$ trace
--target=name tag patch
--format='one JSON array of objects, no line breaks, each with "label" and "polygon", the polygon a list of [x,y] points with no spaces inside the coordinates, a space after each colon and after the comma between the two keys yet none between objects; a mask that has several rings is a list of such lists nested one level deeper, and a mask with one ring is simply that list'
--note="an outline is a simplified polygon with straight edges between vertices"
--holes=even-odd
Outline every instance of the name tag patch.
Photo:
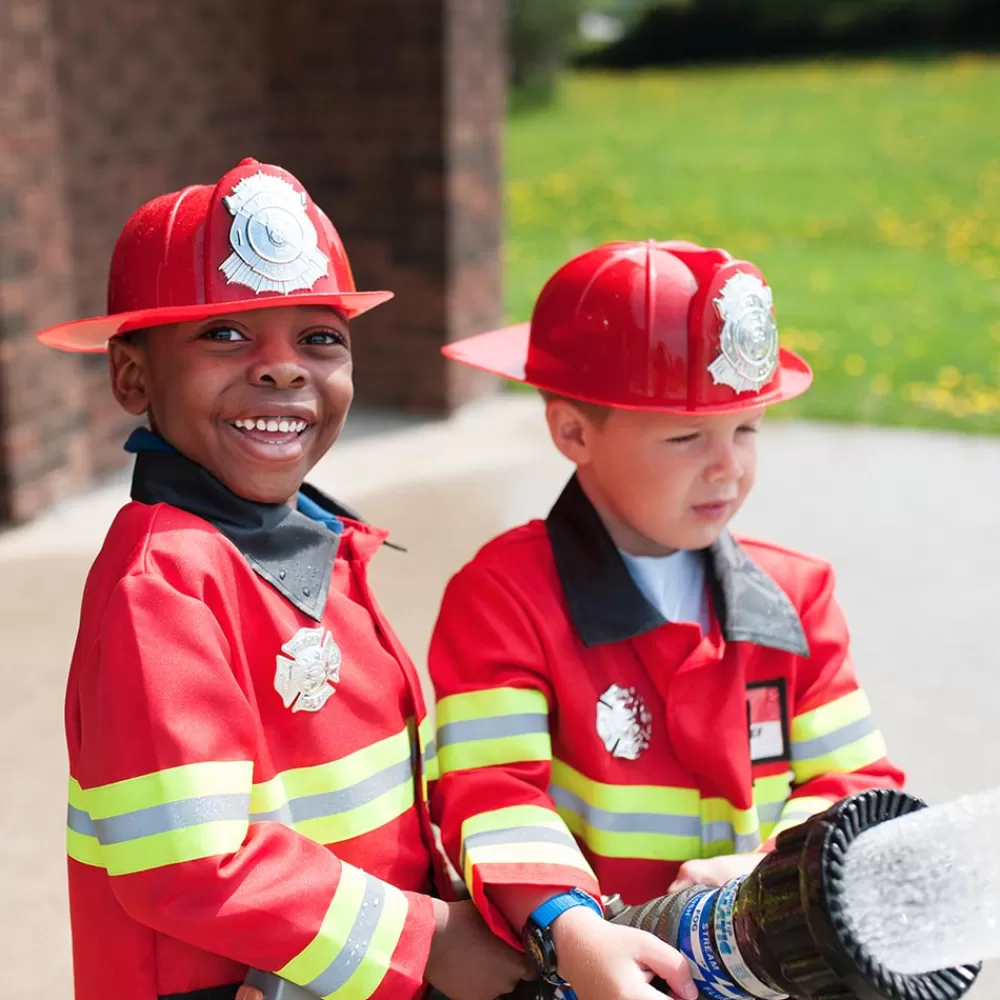
[{"label": "name tag patch", "polygon": [[763,763],[788,759],[788,742],[785,679],[777,679],[769,681],[747,683],[747,709],[751,762]]}]

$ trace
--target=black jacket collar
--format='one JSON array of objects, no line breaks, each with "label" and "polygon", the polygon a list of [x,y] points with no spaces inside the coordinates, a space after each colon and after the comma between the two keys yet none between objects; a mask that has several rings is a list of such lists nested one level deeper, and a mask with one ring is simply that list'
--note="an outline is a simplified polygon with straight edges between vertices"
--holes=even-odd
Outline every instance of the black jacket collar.
[{"label": "black jacket collar", "polygon": [[[589,647],[631,639],[666,624],[665,618],[647,600],[636,585],[602,521],[574,476],[552,509],[546,523],[554,558],[574,625],[584,645]],[[807,657],[808,646],[798,613],[783,590],[755,564],[727,530],[706,553],[715,607],[727,642],[743,641]]]},{"label": "black jacket collar", "polygon": [[[136,457],[131,492],[132,499],[147,504],[166,503],[202,518],[212,524],[238,548],[255,571],[300,610],[318,622],[322,619],[334,563],[339,545],[339,536],[314,520],[284,505],[260,504],[239,497],[199,465],[179,454],[160,451],[140,451]],[[303,484],[302,493],[336,516],[359,520],[354,512],[333,500],[314,487]]]}]

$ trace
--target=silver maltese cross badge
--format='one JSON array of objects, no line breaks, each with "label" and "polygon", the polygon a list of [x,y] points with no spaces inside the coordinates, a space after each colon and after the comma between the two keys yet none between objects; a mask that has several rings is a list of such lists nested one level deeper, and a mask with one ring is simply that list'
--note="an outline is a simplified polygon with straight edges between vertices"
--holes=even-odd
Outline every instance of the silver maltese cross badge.
[{"label": "silver maltese cross badge", "polygon": [[635,761],[648,747],[651,736],[651,726],[652,718],[641,697],[634,688],[624,688],[613,683],[597,701],[597,732],[611,756]]},{"label": "silver maltese cross badge", "polygon": [[315,628],[302,627],[282,648],[283,655],[278,654],[275,681],[275,688],[281,697],[286,708],[291,708],[293,712],[304,711],[316,712],[320,710],[335,690],[332,685],[340,681],[341,651],[328,631],[321,627]]},{"label": "silver maltese cross badge", "polygon": [[318,248],[318,237],[315,227],[306,212],[306,196],[281,178],[259,172],[240,181],[223,200],[233,217],[229,238],[233,253],[219,266],[229,283],[245,285],[258,293],[266,291],[288,293],[298,289],[309,289],[328,272],[329,260]]},{"label": "silver maltese cross badge", "polygon": [[772,312],[773,299],[771,290],[756,275],[740,272],[729,278],[714,303],[723,321],[720,343],[721,355],[707,368],[716,384],[725,384],[739,393],[746,391],[759,391],[772,377],[777,367],[779,357],[777,325]]}]

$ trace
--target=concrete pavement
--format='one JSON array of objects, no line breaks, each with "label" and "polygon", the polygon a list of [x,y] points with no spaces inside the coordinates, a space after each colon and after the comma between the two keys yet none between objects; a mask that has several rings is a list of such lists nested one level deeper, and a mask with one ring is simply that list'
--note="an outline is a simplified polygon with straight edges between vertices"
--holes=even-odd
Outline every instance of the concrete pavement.
[{"label": "concrete pavement", "polygon": [[[840,598],[853,631],[854,656],[895,758],[909,771],[911,789],[936,803],[1000,783],[1000,656],[997,649],[997,560],[1000,555],[1000,441],[945,435],[773,422],[761,433],[759,485],[735,525],[737,529],[822,555],[837,566]],[[128,498],[126,477],[0,536],[0,613],[5,696],[0,704],[0,802],[0,955],[5,986],[13,997],[50,1000],[71,996],[63,853],[66,771],[62,732],[62,695],[86,571],[116,510]],[[548,442],[537,398],[506,394],[469,408],[447,422],[423,422],[364,413],[353,415],[346,434],[311,479],[389,529],[408,554],[385,550],[376,558],[372,574],[381,602],[419,665],[424,659],[437,604],[448,577],[489,537],[531,516],[544,516],[569,473]],[[1000,972],[990,968],[973,996],[1000,997]]]}]

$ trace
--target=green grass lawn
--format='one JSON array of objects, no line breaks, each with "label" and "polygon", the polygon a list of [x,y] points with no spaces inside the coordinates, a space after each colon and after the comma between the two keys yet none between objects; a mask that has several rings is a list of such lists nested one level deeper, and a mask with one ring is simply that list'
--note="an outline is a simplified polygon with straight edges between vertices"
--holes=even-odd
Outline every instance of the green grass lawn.
[{"label": "green grass lawn", "polygon": [[816,384],[805,397],[776,411],[788,416],[1000,432],[1000,60],[964,57],[932,62],[815,63],[783,66],[569,77],[555,106],[512,116],[507,133],[508,186],[507,311],[512,321],[527,318],[543,281],[568,257],[607,239],[684,238],[757,262],[772,285],[783,344],[803,353],[816,370]]}]

